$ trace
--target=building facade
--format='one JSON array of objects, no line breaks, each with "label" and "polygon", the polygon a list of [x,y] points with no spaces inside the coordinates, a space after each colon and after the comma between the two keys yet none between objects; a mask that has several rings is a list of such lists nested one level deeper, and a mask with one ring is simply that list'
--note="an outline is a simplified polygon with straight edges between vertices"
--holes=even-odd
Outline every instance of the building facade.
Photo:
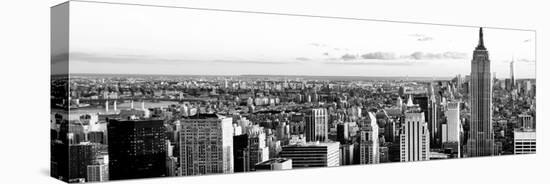
[{"label": "building facade", "polygon": [[250,160],[249,155],[249,151],[248,134],[241,134],[243,135],[238,135],[233,137],[233,145],[234,165],[234,172],[246,172],[250,171],[250,166],[249,162]]},{"label": "building facade", "polygon": [[166,144],[164,120],[124,120],[110,119],[108,125],[108,144],[109,166],[109,180],[142,178],[166,176]]},{"label": "building facade", "polygon": [[92,165],[88,165],[87,167],[87,171],[86,182],[99,182],[108,181],[109,176],[108,175],[108,165],[104,164],[94,164]]},{"label": "building facade", "polygon": [[263,128],[260,127],[256,125],[255,124],[252,128],[248,129],[247,135],[248,134],[249,135],[248,139],[249,151],[249,164],[250,164],[249,168],[254,168],[254,166],[258,163],[265,161],[269,159],[269,150],[267,146],[266,145],[266,135],[264,132]]},{"label": "building facade", "polygon": [[400,133],[400,162],[418,161],[429,160],[430,148],[430,136],[426,121],[425,121],[423,112],[406,112],[405,115],[405,121]]},{"label": "building facade", "polygon": [[92,144],[88,142],[82,142],[78,144],[69,145],[69,158],[68,156],[69,162],[69,181],[74,180],[84,179],[86,178],[87,166],[92,164],[94,157]]},{"label": "building facade", "polygon": [[519,127],[525,129],[534,129],[535,127],[533,119],[533,116],[525,114],[519,114],[518,117],[520,121],[519,123],[520,123]]},{"label": "building facade", "polygon": [[514,154],[535,154],[536,152],[536,134],[534,130],[515,130],[514,133],[513,146],[514,144]]},{"label": "building facade", "polygon": [[379,163],[380,158],[379,151],[379,128],[374,113],[368,112],[369,117],[366,124],[362,127],[360,131],[359,152],[359,164],[375,164]]},{"label": "building facade", "polygon": [[460,119],[460,103],[455,101],[456,102],[447,102],[447,110],[445,111],[446,123],[442,124],[441,127],[442,144],[443,148],[448,148],[452,150],[452,152],[457,154],[457,157],[460,157],[461,150],[460,135],[461,124]]},{"label": "building facade", "polygon": [[492,122],[492,91],[491,68],[488,52],[484,45],[482,28],[479,29],[479,42],[473,53],[473,58],[471,63],[470,96],[471,115],[470,128],[468,136],[466,153],[468,157],[485,156],[491,156],[494,152],[494,140]]},{"label": "building facade", "polygon": [[339,148],[340,146],[339,142],[323,142],[319,143],[315,142],[308,142],[310,143],[302,144],[288,145],[283,147],[282,150],[279,154],[281,158],[285,158],[292,159],[292,168],[322,167],[326,167],[339,166],[340,158]]},{"label": "building facade", "polygon": [[281,170],[292,169],[292,159],[284,158],[274,158],[258,163],[259,164],[255,164],[255,169],[256,171],[267,170]]},{"label": "building facade", "polygon": [[181,175],[185,176],[194,175],[201,175],[217,173],[233,173],[233,133],[232,118],[214,114],[197,114],[194,116],[190,116],[189,118],[181,120],[181,127],[179,143],[180,154],[179,157]]},{"label": "building facade", "polygon": [[323,142],[328,140],[328,114],[326,109],[322,108],[318,108],[314,109],[311,109],[306,112],[304,117],[305,121],[305,128],[306,140],[311,142],[318,141]]}]

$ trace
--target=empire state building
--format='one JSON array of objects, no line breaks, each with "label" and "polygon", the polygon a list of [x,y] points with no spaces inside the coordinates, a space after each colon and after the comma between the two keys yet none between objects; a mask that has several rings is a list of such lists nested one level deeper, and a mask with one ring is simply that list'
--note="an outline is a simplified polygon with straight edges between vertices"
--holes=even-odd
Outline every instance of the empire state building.
[{"label": "empire state building", "polygon": [[493,155],[494,147],[494,139],[492,127],[492,88],[490,62],[487,49],[485,48],[483,40],[483,31],[481,27],[479,30],[479,42],[473,53],[473,58],[471,64],[471,88],[470,86],[471,118],[469,136],[467,143],[467,157],[488,156]]}]

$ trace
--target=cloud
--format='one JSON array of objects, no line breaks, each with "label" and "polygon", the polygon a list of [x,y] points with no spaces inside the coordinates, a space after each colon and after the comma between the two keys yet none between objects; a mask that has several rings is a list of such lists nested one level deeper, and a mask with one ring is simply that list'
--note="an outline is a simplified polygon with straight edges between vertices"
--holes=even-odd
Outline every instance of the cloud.
[{"label": "cloud", "polygon": [[326,44],[318,43],[310,43],[309,45],[316,47],[327,47],[327,45]]},{"label": "cloud", "polygon": [[231,63],[248,64],[295,64],[299,62],[287,61],[270,61],[252,60],[212,60],[212,62],[217,63]]},{"label": "cloud", "polygon": [[430,41],[434,39],[434,38],[423,34],[419,34],[418,33],[414,34],[410,34],[409,36],[413,37],[414,38],[418,41],[422,41],[420,42],[426,41]]},{"label": "cloud", "polygon": [[459,52],[453,52],[435,53],[415,52],[407,56],[402,56],[405,58],[417,60],[425,60],[444,59],[464,59],[468,57],[468,54]]},{"label": "cloud", "polygon": [[527,39],[523,41],[524,43],[531,42],[533,40],[531,39]]},{"label": "cloud", "polygon": [[425,60],[448,59],[464,59],[468,57],[468,54],[459,52],[450,52],[436,53],[422,52],[418,51],[413,53],[409,55],[396,56],[398,55],[393,52],[373,52],[362,54],[361,57],[362,59],[373,60],[397,60],[404,59],[421,60]]},{"label": "cloud", "polygon": [[370,53],[366,53],[362,55],[361,54],[361,58],[366,59],[371,59],[388,60],[392,60],[397,59],[397,58],[393,52],[374,52]]},{"label": "cloud", "polygon": [[349,54],[345,54],[340,57],[329,57],[325,59],[325,64],[334,64],[357,65],[411,65],[421,63],[428,60],[445,60],[464,59],[468,57],[468,54],[464,53],[456,52],[450,52],[436,53],[422,52],[418,51],[408,55],[403,55],[399,56],[393,52],[383,52],[380,51],[376,52],[372,52],[366,53],[359,55]]},{"label": "cloud", "polygon": [[419,61],[399,60],[390,61],[386,61],[366,60],[359,60],[349,61],[345,61],[339,60],[341,61],[328,61],[323,63],[326,64],[332,64],[351,65],[376,65],[395,66],[403,66],[417,64],[422,62]]},{"label": "cloud", "polygon": [[344,54],[346,55],[341,56],[341,59],[346,61],[349,60],[353,60],[357,59],[357,56],[349,54]]},{"label": "cloud", "polygon": [[298,57],[294,59],[297,59],[295,60],[302,61],[310,61],[311,59],[304,57]]}]

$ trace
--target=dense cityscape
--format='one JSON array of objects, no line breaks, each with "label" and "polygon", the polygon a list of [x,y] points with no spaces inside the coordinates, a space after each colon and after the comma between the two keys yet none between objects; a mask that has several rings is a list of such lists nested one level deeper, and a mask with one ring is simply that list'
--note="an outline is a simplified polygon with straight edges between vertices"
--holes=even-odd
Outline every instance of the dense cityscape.
[{"label": "dense cityscape", "polygon": [[520,154],[532,154],[536,152],[536,79],[517,79],[514,74],[514,60],[510,61],[510,76],[505,78],[498,78],[491,72],[488,52],[483,43],[483,31],[479,29],[479,42],[473,53],[471,74],[445,78],[419,77],[372,77],[243,75],[224,76],[166,75],[70,74],[70,79],[65,76],[52,76],[51,163],[51,176],[70,182],[89,182],[169,176],[184,176],[354,165]]}]

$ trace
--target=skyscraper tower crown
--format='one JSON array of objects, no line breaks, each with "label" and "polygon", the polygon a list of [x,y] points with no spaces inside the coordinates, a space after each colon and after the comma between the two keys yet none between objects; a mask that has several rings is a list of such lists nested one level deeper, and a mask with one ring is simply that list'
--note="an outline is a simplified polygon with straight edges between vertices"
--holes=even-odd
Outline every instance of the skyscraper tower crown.
[{"label": "skyscraper tower crown", "polygon": [[479,38],[478,47],[477,45],[476,50],[486,50],[486,49],[484,45],[483,35],[483,31],[482,27],[480,27],[479,32]]}]

